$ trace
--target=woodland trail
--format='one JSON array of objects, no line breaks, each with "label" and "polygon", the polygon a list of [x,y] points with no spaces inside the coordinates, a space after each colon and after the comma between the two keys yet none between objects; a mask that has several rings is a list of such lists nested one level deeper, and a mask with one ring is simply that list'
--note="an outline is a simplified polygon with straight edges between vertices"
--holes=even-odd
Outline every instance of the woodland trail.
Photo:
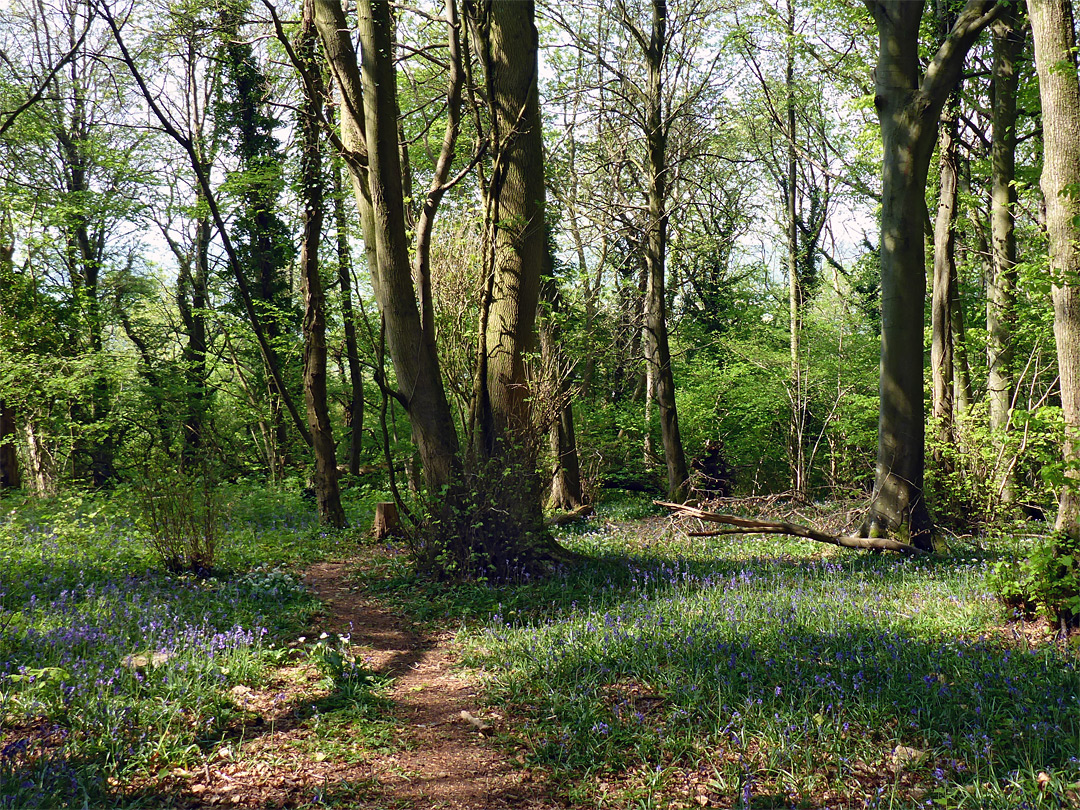
[{"label": "woodland trail", "polygon": [[[325,631],[351,634],[354,647],[359,646],[372,669],[395,678],[391,695],[405,745],[399,750],[369,762],[378,795],[362,807],[405,807],[474,810],[509,807],[536,810],[560,806],[542,798],[528,771],[506,756],[460,716],[463,711],[478,715],[475,684],[453,668],[457,659],[450,645],[451,634],[424,636],[410,629],[406,620],[383,607],[367,595],[348,587],[348,563],[321,563],[308,570],[305,580],[326,608]],[[490,720],[496,724],[503,718],[491,715]]]},{"label": "woodland trail", "polygon": [[[542,810],[564,807],[529,770],[462,718],[462,711],[478,716],[477,684],[455,666],[457,659],[450,633],[424,634],[412,628],[407,618],[394,612],[349,579],[356,560],[317,563],[304,573],[304,582],[323,605],[311,629],[313,639],[323,632],[351,635],[351,652],[374,672],[392,678],[384,726],[391,730],[381,744],[371,746],[371,735],[349,719],[320,721],[319,709],[329,698],[312,663],[304,658],[278,670],[265,689],[234,688],[233,696],[249,718],[231,734],[232,741],[209,753],[203,766],[174,770],[168,779],[179,807],[191,808],[224,807],[278,808],[324,806],[365,810],[495,810],[502,808]],[[497,727],[503,717],[486,711],[482,718]]]}]

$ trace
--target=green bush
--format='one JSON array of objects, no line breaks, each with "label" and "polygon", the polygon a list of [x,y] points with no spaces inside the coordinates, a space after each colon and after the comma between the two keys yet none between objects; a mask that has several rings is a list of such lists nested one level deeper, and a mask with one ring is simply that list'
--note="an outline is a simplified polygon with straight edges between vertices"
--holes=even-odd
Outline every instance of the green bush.
[{"label": "green bush", "polygon": [[991,584],[1003,601],[1030,614],[1039,612],[1055,623],[1076,624],[1080,616],[1080,540],[1064,535],[1056,535],[1038,540],[1027,558],[1014,559],[997,563],[991,578]]},{"label": "green bush", "polygon": [[214,482],[206,475],[194,476],[178,471],[161,471],[139,488],[139,516],[148,544],[167,570],[174,573],[192,572],[201,575],[209,573],[213,567],[219,543],[219,525],[223,504]]}]

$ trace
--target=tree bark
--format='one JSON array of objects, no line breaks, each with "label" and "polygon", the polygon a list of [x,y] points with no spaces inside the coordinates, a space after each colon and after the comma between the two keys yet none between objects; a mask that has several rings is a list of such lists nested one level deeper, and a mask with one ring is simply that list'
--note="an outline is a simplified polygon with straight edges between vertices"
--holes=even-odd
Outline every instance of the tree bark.
[{"label": "tree bark", "polygon": [[789,426],[789,460],[792,476],[792,491],[803,496],[807,494],[806,467],[804,439],[807,405],[805,400],[800,351],[803,293],[800,276],[798,193],[798,166],[796,149],[795,66],[794,52],[795,12],[793,0],[787,0],[785,87],[787,96],[786,101],[787,153],[786,182],[784,188],[786,221],[789,317],[790,378],[791,418]]},{"label": "tree bark", "polygon": [[945,457],[942,451],[953,444],[955,439],[954,358],[953,310],[955,303],[955,280],[956,276],[955,253],[955,227],[958,205],[958,172],[957,121],[959,102],[958,94],[954,91],[945,107],[940,128],[939,163],[940,191],[934,231],[934,243],[931,326],[932,413],[937,423],[937,444],[934,450],[935,462],[942,463]]},{"label": "tree bark", "polygon": [[939,115],[947,97],[958,82],[966,54],[980,32],[993,20],[993,0],[968,0],[947,37],[923,72],[919,62],[919,30],[924,3],[901,0],[866,1],[879,29],[879,56],[876,71],[875,104],[881,124],[883,151],[881,230],[882,334],[879,392],[880,404],[876,474],[872,506],[863,526],[863,533],[874,536],[892,533],[920,548],[931,548],[932,521],[923,495],[924,470],[923,333],[926,282],[923,238],[926,210],[924,194],[930,160],[936,140]]},{"label": "tree bark", "polygon": [[[998,451],[1003,450],[1008,441],[1009,413],[1014,392],[1013,361],[1013,331],[1016,315],[1016,272],[1017,248],[1014,219],[1017,196],[1015,184],[1016,118],[1018,75],[1017,64],[1024,47],[1024,34],[1018,7],[1010,5],[992,27],[994,54],[992,73],[991,213],[991,260],[986,302],[988,384],[987,391],[990,424]],[[999,485],[1002,501],[1008,505],[1015,500],[1014,465],[1009,464]]]},{"label": "tree bark", "polygon": [[0,490],[20,488],[21,482],[16,445],[15,442],[16,430],[15,409],[6,401],[0,398]]},{"label": "tree bark", "polygon": [[554,460],[549,501],[549,507],[565,510],[573,510],[583,505],[579,464],[573,418],[572,379],[560,348],[561,330],[558,320],[561,307],[559,292],[549,272],[541,280],[541,311],[538,319],[542,362],[557,413],[549,432],[550,447]]},{"label": "tree bark", "polygon": [[[17,426],[14,407],[0,396],[0,490],[20,488],[21,483],[15,439]],[[10,222],[5,212],[4,218],[0,223],[0,282],[7,284],[13,273],[14,235],[10,227]]]},{"label": "tree bark", "polygon": [[1060,493],[1055,529],[1075,539],[1080,538],[1080,248],[1076,223],[1080,208],[1075,189],[1080,181],[1080,85],[1077,78],[1076,40],[1071,0],[1029,0],[1028,8],[1031,21],[1043,119],[1044,162],[1041,184],[1046,206],[1046,223],[1050,241],[1050,263],[1062,409],[1065,423],[1063,454],[1066,467],[1066,477]]},{"label": "tree bark", "polygon": [[314,25],[312,0],[305,0],[297,50],[315,84],[305,93],[300,110],[301,162],[300,170],[303,202],[303,238],[299,260],[304,311],[303,389],[315,463],[314,485],[319,514],[322,522],[338,528],[345,527],[346,520],[340,497],[335,443],[333,438],[327,396],[326,302],[320,274],[318,253],[322,232],[324,199],[320,140],[319,109],[322,97],[321,74],[316,62],[318,37]]},{"label": "tree bark", "polygon": [[340,166],[334,165],[333,173],[334,208],[338,279],[341,296],[341,304],[346,354],[349,371],[350,394],[347,424],[349,429],[348,469],[351,476],[359,475],[362,444],[364,413],[363,379],[357,340],[356,321],[357,317],[352,300],[352,265],[340,171]]},{"label": "tree bark", "polygon": [[668,38],[666,0],[652,0],[652,24],[645,53],[648,74],[647,103],[648,197],[648,229],[645,250],[647,280],[644,308],[644,338],[646,358],[654,374],[656,403],[658,407],[668,484],[668,498],[673,501],[682,501],[687,497],[689,476],[679,427],[666,317],[665,273],[669,219],[667,208],[668,171],[667,158],[668,126],[664,119],[663,102],[663,69]]},{"label": "tree bark", "polygon": [[477,436],[482,459],[499,459],[520,478],[520,491],[502,507],[513,512],[526,535],[542,528],[537,460],[538,445],[531,409],[532,390],[526,375],[526,354],[536,347],[536,321],[541,279],[547,260],[542,134],[537,77],[538,40],[532,0],[510,3],[487,0],[473,5],[473,23],[479,42],[491,112],[492,173],[485,191],[485,223],[489,231],[489,279],[481,365],[483,372]]}]

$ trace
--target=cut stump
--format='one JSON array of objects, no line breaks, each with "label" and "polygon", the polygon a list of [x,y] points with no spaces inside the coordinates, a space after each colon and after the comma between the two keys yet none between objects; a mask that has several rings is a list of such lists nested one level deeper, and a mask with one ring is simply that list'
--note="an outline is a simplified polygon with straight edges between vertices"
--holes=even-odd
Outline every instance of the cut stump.
[{"label": "cut stump", "polygon": [[403,532],[396,503],[392,502],[378,502],[376,506],[375,515],[371,532],[375,539],[382,540],[391,537],[403,537]]}]

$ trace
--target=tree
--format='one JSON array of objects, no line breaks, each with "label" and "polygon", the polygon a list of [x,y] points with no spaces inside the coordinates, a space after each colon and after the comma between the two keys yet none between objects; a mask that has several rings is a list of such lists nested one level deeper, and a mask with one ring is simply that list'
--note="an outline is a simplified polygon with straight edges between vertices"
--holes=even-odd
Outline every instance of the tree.
[{"label": "tree", "polygon": [[1032,30],[1043,120],[1044,161],[1041,184],[1046,206],[1046,224],[1050,242],[1050,266],[1062,409],[1065,421],[1064,458],[1067,471],[1061,488],[1055,529],[1075,540],[1080,539],[1080,244],[1077,223],[1080,216],[1080,198],[1076,190],[1080,185],[1080,83],[1077,72],[1075,21],[1071,0],[1029,0],[1028,7]]},{"label": "tree", "polygon": [[519,476],[520,493],[507,493],[510,520],[520,520],[523,535],[538,534],[541,529],[539,480],[536,467],[537,447],[532,415],[531,390],[526,371],[526,354],[535,347],[535,328],[541,281],[548,255],[542,139],[537,70],[538,39],[532,2],[503,3],[486,0],[465,6],[480,47],[488,97],[492,167],[484,189],[486,237],[486,296],[482,303],[478,365],[476,441],[481,458],[506,462]]},{"label": "tree", "polygon": [[303,235],[299,260],[304,311],[303,389],[315,463],[314,486],[319,513],[323,522],[339,528],[344,527],[346,520],[340,497],[335,449],[327,398],[326,300],[320,275],[319,250],[322,234],[324,200],[320,125],[323,92],[321,67],[318,63],[318,37],[314,25],[313,0],[305,0],[296,51],[305,71],[299,124],[301,137],[300,175],[303,203]]},{"label": "tree", "polygon": [[[14,406],[0,396],[0,491],[7,489],[16,489],[21,485],[16,444],[16,433],[17,427]],[[10,293],[14,286],[13,270],[14,236],[11,230],[10,218],[5,210],[3,218],[0,222],[0,289]],[[0,292],[0,320],[6,316],[5,295]]]},{"label": "tree", "polygon": [[[298,319],[285,271],[295,255],[288,227],[280,217],[278,199],[283,183],[283,156],[275,131],[280,124],[269,107],[270,83],[242,29],[249,9],[249,0],[229,0],[219,8],[222,44],[223,79],[214,112],[216,126],[226,134],[225,140],[237,161],[236,171],[231,172],[226,185],[233,194],[221,196],[223,200],[236,199],[231,224],[231,238],[253,299],[254,308],[270,346],[281,363],[285,338],[296,329]],[[271,474],[280,477],[285,460],[289,434],[281,413],[285,387],[272,374],[268,383],[273,440],[267,443],[267,461]]]},{"label": "tree", "polygon": [[[331,70],[342,98],[342,144],[360,212],[371,276],[397,381],[399,400],[409,415],[413,437],[421,457],[425,482],[430,490],[437,493],[454,483],[460,472],[459,443],[441,376],[434,334],[429,274],[424,266],[417,275],[419,290],[414,286],[406,229],[401,159],[398,143],[398,109],[389,5],[383,0],[362,0],[358,15],[363,70],[352,43],[342,7],[337,0],[315,0],[315,20]],[[427,196],[431,199],[430,227],[442,193],[453,152],[452,146],[436,189]],[[417,250],[417,262],[426,260],[422,250]]]},{"label": "tree", "polygon": [[[994,53],[992,71],[991,214],[991,254],[986,301],[988,382],[987,389],[990,422],[999,449],[1005,446],[1010,426],[1009,412],[1014,392],[1014,345],[1013,333],[1016,317],[1016,276],[1017,244],[1015,228],[1016,190],[1017,96],[1018,82],[1017,65],[1026,44],[1020,4],[1010,4],[992,27]],[[1009,465],[999,485],[1003,503],[1011,503],[1015,497],[1015,465]]]},{"label": "tree", "polygon": [[923,333],[926,280],[923,236],[926,219],[925,186],[942,107],[960,78],[966,54],[982,30],[995,18],[994,0],[968,0],[946,38],[921,72],[919,58],[919,32],[924,3],[901,0],[866,0],[877,26],[879,47],[874,103],[880,120],[883,151],[881,227],[882,331],[879,393],[880,404],[877,462],[873,501],[862,530],[871,536],[893,533],[919,547],[930,548],[932,523],[923,493],[924,470]]}]

